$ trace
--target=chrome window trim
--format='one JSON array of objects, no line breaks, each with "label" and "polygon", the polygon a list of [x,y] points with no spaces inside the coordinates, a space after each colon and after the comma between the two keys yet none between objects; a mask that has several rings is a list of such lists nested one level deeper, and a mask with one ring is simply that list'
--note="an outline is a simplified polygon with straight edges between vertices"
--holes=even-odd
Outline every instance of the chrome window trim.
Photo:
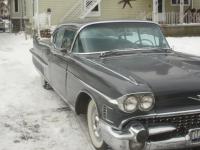
[{"label": "chrome window trim", "polygon": [[[88,26],[98,24],[113,23],[123,23],[121,22],[126,23],[146,23],[153,24],[159,26],[159,24],[154,22],[148,21],[132,20],[115,20],[113,21],[100,21],[85,23],[86,24],[79,22],[81,23],[68,23],[62,24],[56,27],[52,35],[54,35],[55,32],[61,28],[65,26],[73,26],[78,28],[74,37],[74,39],[71,46],[69,53],[73,53],[73,51],[72,51],[74,47],[75,43],[76,40],[79,34],[82,30]],[[96,52],[92,52],[91,53],[87,53],[87,54],[91,54]],[[51,37],[51,41],[52,43],[52,39]],[[79,53],[76,53],[76,54],[80,54]],[[80,53],[81,54],[82,54],[84,53]]]},{"label": "chrome window trim", "polygon": [[[71,48],[69,52],[70,53],[74,52],[72,51],[74,47],[75,43],[76,40],[80,32],[85,28],[92,25],[99,24],[114,23],[123,23],[121,22],[126,23],[147,23],[156,25],[160,26],[158,24],[153,22],[147,21],[140,21],[126,20],[119,20],[115,21],[103,21],[87,23],[83,25],[78,29],[74,39],[72,43]],[[63,24],[66,25],[74,25],[76,26],[80,24],[71,23],[73,24]],[[62,24],[61,26],[63,26]]]}]

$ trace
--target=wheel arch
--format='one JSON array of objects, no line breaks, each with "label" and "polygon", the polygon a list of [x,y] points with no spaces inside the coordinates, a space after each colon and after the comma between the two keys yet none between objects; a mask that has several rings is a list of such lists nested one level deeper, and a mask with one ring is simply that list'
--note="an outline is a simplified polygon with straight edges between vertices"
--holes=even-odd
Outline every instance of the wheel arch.
[{"label": "wheel arch", "polygon": [[88,91],[82,90],[84,91],[81,91],[78,95],[76,99],[75,107],[75,111],[78,115],[83,114],[87,114],[87,110],[89,103],[92,99],[95,100],[93,96]]}]

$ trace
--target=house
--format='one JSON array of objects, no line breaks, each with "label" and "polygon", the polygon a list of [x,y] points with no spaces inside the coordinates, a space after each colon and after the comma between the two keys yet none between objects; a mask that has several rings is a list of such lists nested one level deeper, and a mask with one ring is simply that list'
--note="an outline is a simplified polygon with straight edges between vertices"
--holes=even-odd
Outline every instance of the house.
[{"label": "house", "polygon": [[12,0],[12,10],[13,12],[12,17],[13,23],[15,19],[20,20],[27,20],[32,23],[33,27],[38,29],[45,28],[52,25],[56,25],[65,22],[69,22],[75,20],[96,20],[119,19],[128,19],[151,20],[157,22],[161,24],[175,24],[196,23],[200,23],[200,15],[199,17],[200,9],[200,0],[138,0],[130,1],[130,3],[125,3],[129,0],[55,0]]},{"label": "house", "polygon": [[16,32],[22,30],[24,30],[25,26],[26,23],[30,22],[30,20],[32,17],[32,13],[31,8],[32,10],[31,1],[32,0],[9,0],[8,2],[10,6],[10,19],[13,26],[13,31]]},{"label": "house", "polygon": [[[139,0],[131,1],[132,8],[128,5],[122,10],[123,3],[119,4],[119,0],[79,0],[73,1],[75,0],[56,0],[58,1],[50,0],[32,0],[36,3],[34,5],[36,11],[38,7],[38,13],[40,14],[48,11],[48,9],[51,10],[51,23],[54,24],[59,24],[57,23],[68,21],[80,19],[119,19],[123,18],[132,19],[146,19],[151,20],[162,23],[184,23],[185,11],[189,9],[200,9],[200,0]],[[173,20],[174,16],[178,19]]]},{"label": "house", "polygon": [[0,18],[6,18],[4,19],[8,18],[9,14],[9,9],[7,3],[7,1],[5,0],[0,0]]}]

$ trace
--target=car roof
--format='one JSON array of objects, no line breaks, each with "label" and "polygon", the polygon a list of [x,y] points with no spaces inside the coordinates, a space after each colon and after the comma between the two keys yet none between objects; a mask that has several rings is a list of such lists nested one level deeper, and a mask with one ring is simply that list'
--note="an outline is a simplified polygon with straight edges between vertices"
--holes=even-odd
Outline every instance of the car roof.
[{"label": "car roof", "polygon": [[57,28],[60,28],[62,26],[73,26],[77,28],[77,30],[84,27],[95,24],[111,23],[124,23],[122,22],[127,23],[145,23],[158,25],[157,23],[150,21],[133,20],[100,20],[94,21],[88,20],[90,21],[86,20],[81,20],[73,22],[69,23],[71,22],[64,23],[58,26]]}]

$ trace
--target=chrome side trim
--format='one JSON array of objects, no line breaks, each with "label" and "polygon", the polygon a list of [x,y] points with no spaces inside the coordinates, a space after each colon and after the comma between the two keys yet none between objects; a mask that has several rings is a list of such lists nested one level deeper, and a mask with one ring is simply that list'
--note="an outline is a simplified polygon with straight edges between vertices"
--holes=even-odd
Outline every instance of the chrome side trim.
[{"label": "chrome side trim", "polygon": [[107,70],[117,75],[130,82],[136,85],[139,85],[139,83],[137,83],[135,79],[133,80],[130,79],[112,70],[96,62],[89,59],[86,59],[89,61]]},{"label": "chrome side trim", "polygon": [[101,92],[97,90],[88,84],[78,78],[77,78],[80,82],[90,89],[97,93],[103,97],[107,100],[108,100],[109,103],[116,105],[118,105],[118,104],[117,100],[112,99],[107,96]]},{"label": "chrome side trim", "polygon": [[[188,97],[188,98],[193,100],[200,101],[200,98],[199,98]],[[199,97],[199,95],[197,96]]]},{"label": "chrome side trim", "polygon": [[[57,89],[52,86],[52,83],[51,86],[57,95],[66,103],[67,103],[71,110],[75,112],[75,108],[69,103],[69,101],[64,98],[65,97],[61,95],[59,91],[58,93],[58,90],[55,90]],[[41,77],[45,79],[48,83],[51,83],[45,76],[41,73],[37,67],[35,67],[37,72],[41,75]]]},{"label": "chrome side trim", "polygon": [[36,59],[40,64],[41,62],[41,66],[42,65],[45,67],[49,65],[41,59],[34,53],[32,51],[32,55],[34,59]]}]

